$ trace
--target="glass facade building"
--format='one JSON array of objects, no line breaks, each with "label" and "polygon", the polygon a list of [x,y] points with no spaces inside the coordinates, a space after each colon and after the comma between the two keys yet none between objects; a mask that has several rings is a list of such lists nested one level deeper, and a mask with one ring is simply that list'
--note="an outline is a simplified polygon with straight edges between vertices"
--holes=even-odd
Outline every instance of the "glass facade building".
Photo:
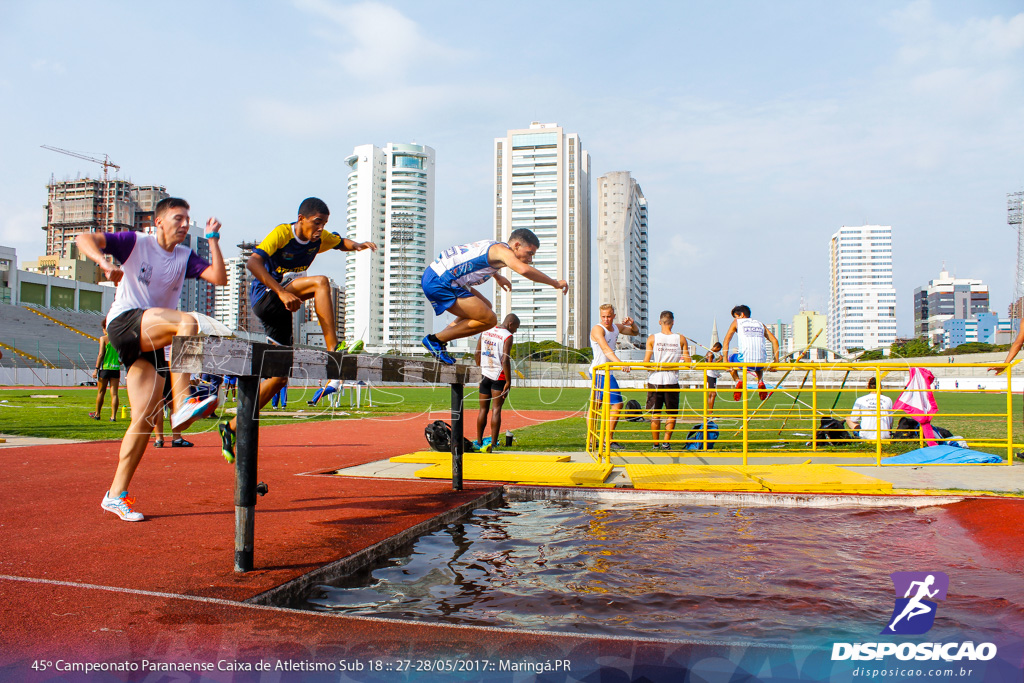
[{"label": "glass facade building", "polygon": [[431,330],[433,314],[419,286],[423,271],[434,258],[433,229],[435,151],[424,145],[388,143],[383,149],[372,145],[357,146],[345,162],[349,169],[347,187],[346,237],[358,242],[373,241],[379,246],[377,252],[348,252],[346,257],[344,338],[350,342],[361,339],[368,350],[381,353],[392,350],[407,354],[423,352],[420,340]]},{"label": "glass facade building", "polygon": [[553,278],[569,282],[568,295],[548,285],[536,283],[509,271],[506,275],[512,283],[512,293],[507,293],[492,285],[494,306],[500,320],[508,313],[515,313],[522,321],[517,337],[523,341],[554,341],[577,348],[588,344],[590,313],[590,274],[589,153],[583,149],[578,135],[565,132],[559,125],[534,122],[528,129],[510,130],[505,137],[495,139],[494,214],[494,240],[505,242],[517,228],[528,228],[537,235],[541,243],[532,265]]}]

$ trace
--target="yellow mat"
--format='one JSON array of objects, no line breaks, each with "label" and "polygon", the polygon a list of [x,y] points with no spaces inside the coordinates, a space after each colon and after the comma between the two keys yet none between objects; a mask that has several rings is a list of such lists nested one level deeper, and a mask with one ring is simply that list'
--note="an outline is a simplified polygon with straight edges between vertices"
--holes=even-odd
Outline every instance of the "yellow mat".
[{"label": "yellow mat", "polygon": [[[569,455],[524,453],[509,453],[498,451],[490,453],[484,453],[470,452],[463,455],[464,462],[473,461],[505,461],[528,462],[567,462],[571,459]],[[419,463],[428,464],[442,462],[450,462],[452,454],[435,451],[421,451],[390,458],[390,462],[399,463]]]},{"label": "yellow mat", "polygon": [[[464,480],[515,482],[517,483],[560,486],[612,486],[604,483],[614,467],[610,464],[558,462],[525,462],[505,461],[497,462],[463,461],[463,476]],[[417,471],[416,476],[422,478],[452,479],[451,461],[438,463]]]},{"label": "yellow mat", "polygon": [[790,465],[744,466],[735,466],[736,470],[759,482],[767,489],[774,492],[855,493],[870,493],[891,492],[893,487],[890,482],[860,474],[834,465],[820,464],[792,464]]},{"label": "yellow mat", "polygon": [[856,473],[833,465],[807,464],[752,466],[695,466],[679,464],[628,464],[623,468],[636,488],[664,490],[703,491],[750,491],[836,493],[890,493],[893,487],[890,482]]},{"label": "yellow mat", "polygon": [[766,487],[730,466],[698,466],[678,464],[627,464],[623,468],[636,488],[664,490],[707,491],[766,491]]}]

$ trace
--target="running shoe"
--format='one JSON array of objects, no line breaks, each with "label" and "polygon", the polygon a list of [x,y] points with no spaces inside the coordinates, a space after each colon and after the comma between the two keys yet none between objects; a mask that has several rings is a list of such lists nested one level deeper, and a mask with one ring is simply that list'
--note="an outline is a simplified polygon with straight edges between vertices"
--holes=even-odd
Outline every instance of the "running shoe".
[{"label": "running shoe", "polygon": [[182,447],[189,448],[195,445],[181,437],[171,440],[171,447]]},{"label": "running shoe", "polygon": [[479,450],[482,453],[491,453],[493,450],[493,446],[489,443],[484,443]]},{"label": "running shoe", "polygon": [[356,340],[348,349],[348,353],[355,354],[362,352],[364,347],[364,344],[362,340]]},{"label": "running shoe", "polygon": [[136,511],[131,507],[134,503],[136,499],[127,497],[127,491],[121,493],[118,497],[110,497],[108,492],[105,493],[100,506],[105,510],[115,514],[125,521],[134,522],[143,521],[144,517],[141,513]]},{"label": "running shoe", "polygon": [[156,439],[154,443],[154,447],[157,448],[163,448],[164,444],[164,443],[163,439]]},{"label": "running shoe", "polygon": [[340,341],[336,346],[335,351],[338,352],[342,352],[346,351],[347,347],[347,342],[345,341]]},{"label": "running shoe", "polygon": [[99,420],[101,419],[99,415],[98,414],[94,412],[89,412],[89,417],[95,420]]},{"label": "running shoe", "polygon": [[477,440],[471,441],[473,453],[474,452],[480,452],[482,445],[481,441]]},{"label": "running shoe", "polygon": [[487,436],[489,437],[484,437],[481,442],[481,446],[491,445],[492,441],[492,437]]},{"label": "running shoe", "polygon": [[225,422],[218,426],[222,441],[222,454],[229,465],[235,463],[235,432],[230,428],[229,423]]},{"label": "running shoe", "polygon": [[626,448],[622,443],[616,442],[610,442],[610,450],[615,451],[622,451]]},{"label": "running shoe", "polygon": [[193,419],[201,416],[211,409],[216,410],[217,396],[210,396],[203,399],[199,399],[191,398],[185,401],[180,408],[173,413],[170,420],[172,429],[175,429]]},{"label": "running shoe", "polygon": [[438,360],[443,363],[450,365],[454,365],[456,360],[447,353],[445,342],[433,342],[427,337],[423,337],[422,342],[423,346]]},{"label": "running shoe", "polygon": [[735,387],[738,390],[734,392],[734,401],[742,401],[742,391],[741,391],[743,384],[743,380],[737,380]]},{"label": "running shoe", "polygon": [[759,397],[762,402],[767,399],[770,393],[766,391],[766,384],[762,381],[758,381]]}]

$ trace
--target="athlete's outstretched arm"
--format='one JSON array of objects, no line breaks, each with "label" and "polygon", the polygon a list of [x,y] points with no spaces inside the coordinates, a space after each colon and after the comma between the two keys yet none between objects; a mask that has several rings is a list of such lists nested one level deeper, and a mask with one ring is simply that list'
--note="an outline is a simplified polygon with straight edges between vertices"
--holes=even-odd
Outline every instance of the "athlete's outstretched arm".
[{"label": "athlete's outstretched arm", "polygon": [[514,271],[530,280],[551,286],[562,290],[563,294],[568,293],[568,282],[564,280],[556,280],[518,259],[509,247],[502,244],[494,244],[487,255],[489,259],[503,263]]}]

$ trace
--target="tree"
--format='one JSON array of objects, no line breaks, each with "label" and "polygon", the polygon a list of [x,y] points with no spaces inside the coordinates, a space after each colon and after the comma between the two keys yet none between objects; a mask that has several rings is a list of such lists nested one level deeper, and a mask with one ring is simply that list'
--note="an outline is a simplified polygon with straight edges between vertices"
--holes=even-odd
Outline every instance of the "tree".
[{"label": "tree", "polygon": [[890,350],[891,357],[896,358],[905,358],[930,356],[934,355],[933,351],[926,336],[912,339],[898,340],[891,345]]}]

